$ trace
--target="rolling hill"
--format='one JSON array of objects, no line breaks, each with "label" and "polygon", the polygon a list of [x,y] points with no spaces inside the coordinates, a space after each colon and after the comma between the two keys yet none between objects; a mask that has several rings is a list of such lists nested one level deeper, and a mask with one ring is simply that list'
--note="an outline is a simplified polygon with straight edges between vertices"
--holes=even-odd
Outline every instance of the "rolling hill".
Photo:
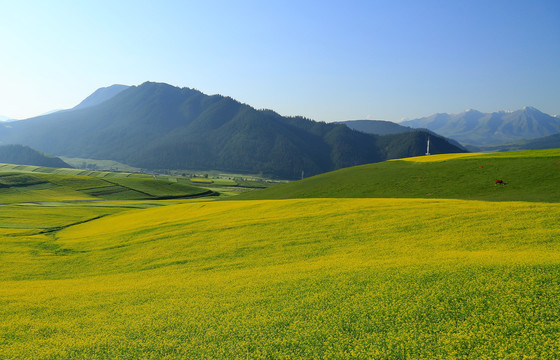
[{"label": "rolling hill", "polygon": [[507,143],[519,140],[527,140],[552,135],[560,132],[560,118],[548,115],[532,107],[524,107],[523,109],[508,112],[504,111],[491,113],[484,113],[474,110],[468,110],[459,114],[450,114],[442,113],[423,118],[401,122],[401,125],[417,128],[426,128],[447,137],[453,138],[463,144],[478,145],[485,145]]},{"label": "rolling hill", "polygon": [[36,168],[36,171],[6,171],[6,168],[15,169],[8,164],[0,164],[0,204],[35,202],[101,200],[147,200],[185,198],[213,195],[212,191],[187,184],[149,178],[130,177],[118,176],[101,178],[93,176],[57,174],[45,172],[46,168]]},{"label": "rolling hill", "polygon": [[[165,84],[148,82],[138,86],[132,86],[96,105],[20,121],[6,126],[0,124],[0,142],[20,143],[60,156],[113,160],[137,167],[149,169],[212,169],[231,172],[256,173],[290,179],[321,173],[345,167],[403,157],[419,155],[425,152],[426,134],[419,133],[379,136],[354,131],[343,125],[318,122],[298,117],[286,118],[270,110],[258,110],[221,95],[209,96],[190,88],[178,88]],[[457,152],[461,150],[442,139],[433,137],[433,153]]]},{"label": "rolling hill", "polygon": [[17,145],[0,145],[0,163],[7,163],[23,165],[31,165],[51,167],[62,168],[71,168],[71,166],[59,158],[42,153],[27,146]]},{"label": "rolling hill", "polygon": [[[365,165],[338,170],[256,192],[241,195],[236,199],[275,199],[308,198],[440,198],[498,201],[527,201],[560,202],[560,193],[556,190],[560,182],[560,149],[482,154],[471,153],[463,154],[434,155]],[[496,179],[501,179],[507,184],[503,186],[493,184]]]}]

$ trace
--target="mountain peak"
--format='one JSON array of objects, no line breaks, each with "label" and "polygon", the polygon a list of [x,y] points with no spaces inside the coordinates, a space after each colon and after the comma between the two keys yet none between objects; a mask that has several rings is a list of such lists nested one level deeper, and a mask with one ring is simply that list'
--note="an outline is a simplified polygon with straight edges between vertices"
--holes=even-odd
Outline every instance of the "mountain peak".
[{"label": "mountain peak", "polygon": [[468,108],[470,109],[467,109],[462,113],[466,115],[472,115],[470,116],[482,114],[480,111],[474,109]]},{"label": "mountain peak", "polygon": [[534,107],[530,106],[525,106],[520,110],[528,112],[536,112],[541,113],[541,111]]},{"label": "mountain peak", "polygon": [[131,86],[129,86],[119,84],[115,84],[107,87],[103,87],[98,89],[93,93],[72,109],[74,110],[81,109],[97,105],[110,99]]},{"label": "mountain peak", "polygon": [[513,111],[501,111],[489,113],[484,113],[471,109],[459,114],[435,115],[425,118],[416,119],[405,122],[402,124],[417,128],[427,128],[444,136],[455,139],[464,144],[485,145],[504,143],[527,139],[532,139],[552,135],[560,132],[560,124],[557,119],[531,106],[526,106],[521,109]]}]

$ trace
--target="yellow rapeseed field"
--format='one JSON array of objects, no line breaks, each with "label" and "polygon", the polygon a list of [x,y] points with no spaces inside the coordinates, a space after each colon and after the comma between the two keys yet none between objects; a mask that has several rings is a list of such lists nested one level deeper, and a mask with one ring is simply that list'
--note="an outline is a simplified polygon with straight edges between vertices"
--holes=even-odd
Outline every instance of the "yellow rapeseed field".
[{"label": "yellow rapeseed field", "polygon": [[69,211],[30,207],[0,208],[0,214],[18,214],[0,222],[0,359],[177,359],[289,359],[300,358],[345,359],[541,359],[558,357],[560,346],[560,204],[422,199],[300,199],[257,201],[200,201],[147,209],[126,209],[113,207],[74,207]]},{"label": "yellow rapeseed field", "polygon": [[405,158],[392,160],[390,161],[400,161],[423,162],[436,162],[460,158],[476,156],[484,155],[484,153],[450,153],[446,154],[438,154],[426,156],[421,156]]},{"label": "yellow rapeseed field", "polygon": [[484,158],[529,158],[550,157],[552,158],[560,156],[560,149],[545,149],[541,150],[533,150],[515,151],[503,152],[481,153],[460,153],[438,154],[426,156],[425,155],[421,156],[390,160],[394,161],[429,162],[436,162],[467,157]]}]

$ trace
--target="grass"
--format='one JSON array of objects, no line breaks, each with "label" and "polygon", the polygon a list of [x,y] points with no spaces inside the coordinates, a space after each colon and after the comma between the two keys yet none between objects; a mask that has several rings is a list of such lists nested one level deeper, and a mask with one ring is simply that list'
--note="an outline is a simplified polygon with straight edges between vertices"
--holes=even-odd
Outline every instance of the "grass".
[{"label": "grass", "polygon": [[[450,200],[396,199],[306,199],[274,201],[197,202],[143,210],[130,210],[111,215],[102,208],[102,218],[73,225],[52,233],[42,233],[37,229],[8,229],[1,244],[0,294],[2,319],[0,357],[9,358],[257,358],[427,358],[550,358],[559,353],[560,307],[560,237],[560,205],[516,202],[502,203]],[[65,222],[75,223],[97,216],[98,209],[89,208]],[[54,221],[24,222],[34,226],[64,226],[65,220],[54,217]],[[27,231],[27,235],[10,236],[14,230]],[[41,208],[27,218],[38,219]],[[10,223],[27,217],[21,212]]]},{"label": "grass", "polygon": [[139,178],[128,178],[116,177],[107,180],[111,182],[133,190],[147,194],[150,197],[156,198],[173,197],[182,197],[192,195],[196,195],[204,192],[200,187],[174,182],[159,180]]},{"label": "grass", "polygon": [[[104,171],[62,168],[54,168],[24,165],[4,164],[0,164],[0,174],[3,172],[31,173],[40,174],[44,178],[44,174],[63,175],[73,175],[86,176],[94,178],[101,178],[112,181],[114,183],[127,182],[121,178],[139,178],[162,181],[160,184],[177,183],[195,186],[202,186],[208,190],[215,192],[221,188],[234,187],[239,187],[241,191],[245,191],[269,187],[285,181],[266,181],[259,178],[251,177],[247,179],[234,174],[221,174],[215,171],[210,171],[216,176],[211,178],[203,178],[199,177],[187,178],[182,175],[180,171],[172,171],[176,175],[160,174],[154,176],[142,173],[137,173],[141,169],[134,168],[109,160],[103,160],[80,159],[71,159],[71,163],[77,166],[82,164],[85,160],[89,163],[95,163],[104,168],[123,169],[136,172],[112,171]],[[150,186],[152,190],[159,194],[151,197],[165,197],[182,196],[181,193],[193,193],[193,188],[177,186],[169,188],[171,195],[161,189],[153,189],[159,186]],[[123,189],[121,198],[129,197],[132,199],[142,198],[137,193],[128,191]],[[230,191],[224,191],[225,196],[230,196]],[[111,197],[115,199],[119,197],[113,194]],[[235,177],[239,180],[232,180],[231,177]]]},{"label": "grass", "polygon": [[0,172],[0,203],[18,203],[25,202],[98,200],[102,199],[109,200],[152,199],[190,197],[210,193],[209,190],[185,184],[172,183],[168,181],[136,177],[93,176],[58,174],[54,172],[49,173],[29,172],[15,172],[11,166],[9,172]]},{"label": "grass", "polygon": [[15,187],[0,189],[0,204],[20,203],[31,202],[56,201],[73,201],[94,200],[98,199],[85,193],[68,188],[62,187],[52,187],[52,185],[46,185],[39,188],[37,186]]},{"label": "grass", "polygon": [[[560,202],[560,193],[557,189],[560,182],[560,149],[548,150],[490,154],[456,154],[425,156],[347,168],[259,191],[240,195],[241,199],[330,198],[450,198],[471,200]],[[507,186],[494,186],[495,179],[502,179]]]}]

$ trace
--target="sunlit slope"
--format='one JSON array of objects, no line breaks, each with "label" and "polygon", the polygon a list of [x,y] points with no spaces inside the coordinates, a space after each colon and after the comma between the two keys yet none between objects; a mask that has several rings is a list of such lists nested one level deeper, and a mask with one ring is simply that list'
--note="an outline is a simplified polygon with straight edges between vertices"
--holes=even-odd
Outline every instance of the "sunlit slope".
[{"label": "sunlit slope", "polygon": [[[213,359],[252,358],[325,358],[329,359],[410,358],[554,358],[560,351],[560,204],[422,199],[298,199],[294,200],[198,202],[110,215],[55,231],[44,232],[34,213],[25,221],[24,209],[1,230],[0,253],[0,358],[93,358],[150,359],[173,358]],[[67,221],[74,224],[95,214],[85,213]],[[17,229],[18,220],[28,225]]]},{"label": "sunlit slope", "polygon": [[57,201],[87,200],[106,199],[112,200],[129,199],[159,199],[187,197],[212,193],[206,189],[186,184],[148,178],[124,178],[117,177],[101,178],[89,176],[18,172],[11,172],[0,172],[0,204],[28,202]]},{"label": "sunlit slope", "polygon": [[[547,150],[481,154],[451,154],[427,156],[398,160],[347,168],[264,190],[241,195],[238,199],[333,198],[447,198],[504,201],[535,201],[560,202],[560,149]],[[495,185],[497,179],[504,180],[505,186]]]}]

